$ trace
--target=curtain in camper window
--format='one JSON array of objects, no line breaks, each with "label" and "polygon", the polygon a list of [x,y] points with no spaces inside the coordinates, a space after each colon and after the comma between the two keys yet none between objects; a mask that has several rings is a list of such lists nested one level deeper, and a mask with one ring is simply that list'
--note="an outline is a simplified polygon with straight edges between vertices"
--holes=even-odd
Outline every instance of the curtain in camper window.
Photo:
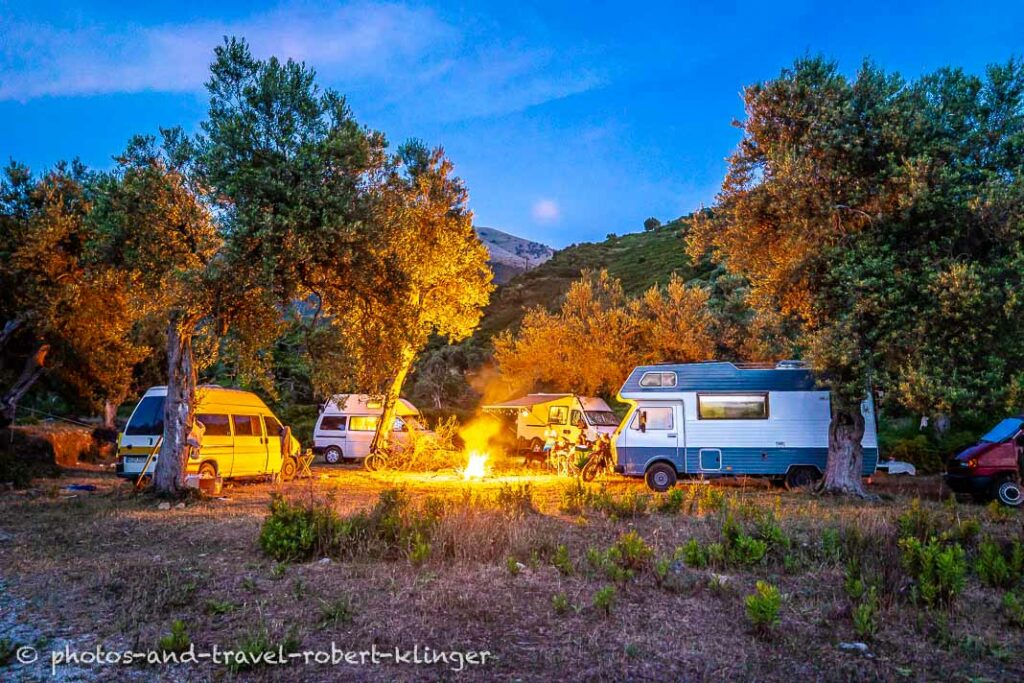
[{"label": "curtain in camper window", "polygon": [[768,419],[768,394],[712,394],[698,394],[698,418],[703,419]]}]

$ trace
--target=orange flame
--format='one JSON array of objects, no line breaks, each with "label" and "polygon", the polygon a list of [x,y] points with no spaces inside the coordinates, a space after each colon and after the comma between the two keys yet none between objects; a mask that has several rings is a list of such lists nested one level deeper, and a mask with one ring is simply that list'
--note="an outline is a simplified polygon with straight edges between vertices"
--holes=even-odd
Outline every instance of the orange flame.
[{"label": "orange flame", "polygon": [[475,451],[470,453],[467,465],[463,472],[464,479],[467,480],[475,478],[478,479],[486,476],[486,467],[488,456],[486,453],[480,453]]}]

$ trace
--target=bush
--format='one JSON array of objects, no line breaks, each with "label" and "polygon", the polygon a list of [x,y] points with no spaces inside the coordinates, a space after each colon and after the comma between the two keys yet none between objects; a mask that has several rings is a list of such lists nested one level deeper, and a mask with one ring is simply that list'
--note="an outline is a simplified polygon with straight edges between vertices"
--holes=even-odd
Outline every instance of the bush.
[{"label": "bush", "polygon": [[503,484],[497,493],[496,500],[498,506],[509,518],[520,518],[528,514],[536,512],[531,484],[527,482],[519,485]]},{"label": "bush", "polygon": [[758,580],[755,586],[755,593],[744,598],[747,617],[752,626],[759,632],[765,633],[776,627],[780,623],[779,614],[781,603],[781,596],[777,588],[763,581]]},{"label": "bush", "polygon": [[290,503],[279,495],[274,495],[270,505],[270,514],[263,523],[259,538],[259,543],[264,552],[274,559],[283,562],[307,560],[316,555],[326,554],[332,550],[341,528],[341,521],[333,509],[325,504],[315,503],[310,506]]},{"label": "bush", "polygon": [[879,601],[875,590],[873,587],[864,594],[864,599],[853,607],[852,614],[852,619],[855,632],[859,637],[866,640],[872,638],[877,632],[877,623],[876,619],[879,607]]},{"label": "bush", "polygon": [[1011,591],[1004,595],[1002,603],[1004,613],[1011,625],[1024,629],[1024,592]]},{"label": "bush", "polygon": [[653,556],[653,551],[635,531],[630,531],[621,535],[614,545],[608,550],[608,558],[613,562],[624,568],[634,570],[641,570],[648,567]]},{"label": "bush", "polygon": [[552,596],[552,607],[555,613],[559,615],[566,614],[569,610],[570,606],[567,597],[564,593],[559,593]]},{"label": "bush", "polygon": [[1000,547],[996,542],[988,540],[981,543],[975,566],[976,573],[983,584],[995,588],[1010,588],[1016,583],[1017,578],[1011,570],[1010,564],[1004,556]]},{"label": "bush", "polygon": [[694,568],[703,568],[707,566],[709,562],[708,552],[702,548],[699,542],[695,539],[690,539],[682,548],[682,559],[687,566]]},{"label": "bush", "polygon": [[158,642],[158,649],[164,652],[173,653],[181,653],[187,650],[191,644],[191,641],[184,622],[180,620],[175,620],[171,625],[171,629],[169,634],[160,638]]},{"label": "bush", "polygon": [[899,543],[902,553],[902,564],[905,570],[915,582],[912,595],[929,607],[944,605],[949,606],[964,588],[967,568],[965,552],[960,544],[954,543],[945,546],[932,537],[926,544],[914,537],[901,538]]},{"label": "bush", "polygon": [[675,514],[681,512],[687,497],[685,489],[679,488],[673,488],[672,490],[659,496],[655,504],[655,508],[658,512],[668,514]]},{"label": "bush", "polygon": [[614,603],[616,595],[616,590],[614,586],[604,586],[596,592],[593,598],[593,606],[597,609],[605,612],[606,615],[610,615],[612,607]]},{"label": "bush", "polygon": [[563,575],[568,576],[574,572],[574,568],[566,545],[559,545],[556,549],[552,562],[553,566]]}]

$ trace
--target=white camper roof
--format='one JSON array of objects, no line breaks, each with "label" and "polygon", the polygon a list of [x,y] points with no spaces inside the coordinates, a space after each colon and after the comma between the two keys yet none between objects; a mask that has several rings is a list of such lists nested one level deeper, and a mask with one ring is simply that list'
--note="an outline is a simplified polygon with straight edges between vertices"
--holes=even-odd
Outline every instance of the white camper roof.
[{"label": "white camper roof", "polygon": [[491,410],[495,411],[528,408],[543,404],[552,403],[574,398],[578,399],[585,411],[612,411],[604,400],[594,397],[577,396],[567,393],[558,394],[536,393],[499,403],[482,406],[483,410]]},{"label": "white camper roof", "polygon": [[[383,403],[382,399],[365,394],[341,394],[335,396],[326,403],[322,412],[326,414],[343,414],[380,415],[383,411]],[[419,416],[419,410],[407,400],[399,398],[396,412],[397,416]]]}]

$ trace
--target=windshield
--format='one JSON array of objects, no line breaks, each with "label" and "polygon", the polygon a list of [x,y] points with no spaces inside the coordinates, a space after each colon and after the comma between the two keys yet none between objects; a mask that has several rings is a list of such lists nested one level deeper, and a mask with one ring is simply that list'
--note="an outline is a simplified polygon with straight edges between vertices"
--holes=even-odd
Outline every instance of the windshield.
[{"label": "windshield", "polygon": [[590,423],[595,426],[618,426],[619,422],[619,419],[614,412],[608,411],[586,411],[586,415]]},{"label": "windshield", "polygon": [[125,435],[137,436],[160,436],[163,432],[163,423],[165,396],[150,396],[142,399],[133,414],[124,431]]},{"label": "windshield", "polygon": [[984,442],[997,443],[1001,442],[1011,437],[1024,426],[1024,421],[1018,418],[1008,418],[1003,420],[998,424],[989,432],[980,438]]}]

